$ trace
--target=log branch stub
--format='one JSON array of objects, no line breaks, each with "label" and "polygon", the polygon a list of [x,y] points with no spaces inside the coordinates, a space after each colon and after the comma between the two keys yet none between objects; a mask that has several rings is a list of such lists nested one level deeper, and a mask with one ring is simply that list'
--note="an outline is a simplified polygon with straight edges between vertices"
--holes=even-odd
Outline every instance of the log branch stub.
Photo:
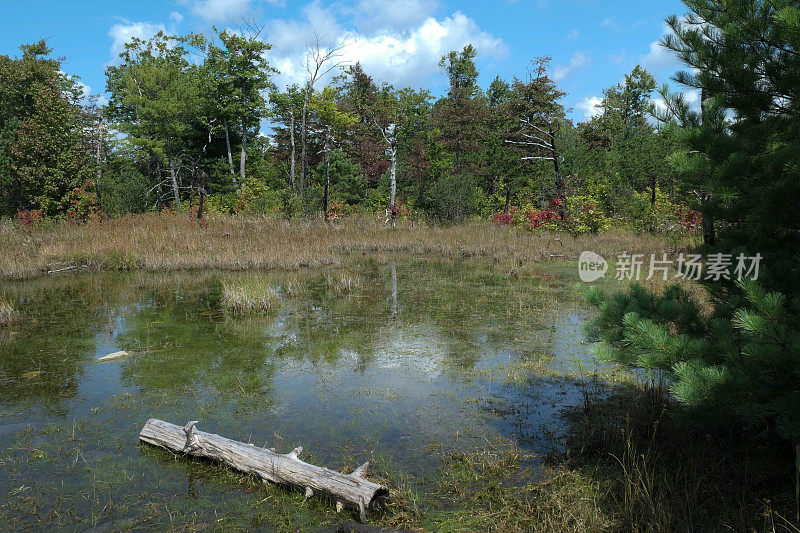
[{"label": "log branch stub", "polygon": [[370,465],[369,461],[368,461],[356,468],[352,474],[351,475],[355,477],[365,478],[366,476],[367,471]]},{"label": "log branch stub", "polygon": [[298,459],[300,454],[303,450],[303,446],[297,446],[297,447],[287,454],[287,456],[294,459]]},{"label": "log branch stub", "polygon": [[198,421],[190,421],[183,427],[156,419],[148,419],[140,433],[140,440],[176,452],[217,461],[249,474],[255,475],[266,482],[280,483],[295,486],[305,491],[306,498],[310,498],[317,491],[326,493],[335,500],[337,513],[346,505],[358,510],[362,521],[366,521],[366,513],[375,500],[388,494],[386,487],[368,480],[365,475],[370,462],[363,463],[352,474],[346,474],[304,462],[298,458],[303,449],[300,445],[286,455],[251,444],[237,441],[195,429]]}]

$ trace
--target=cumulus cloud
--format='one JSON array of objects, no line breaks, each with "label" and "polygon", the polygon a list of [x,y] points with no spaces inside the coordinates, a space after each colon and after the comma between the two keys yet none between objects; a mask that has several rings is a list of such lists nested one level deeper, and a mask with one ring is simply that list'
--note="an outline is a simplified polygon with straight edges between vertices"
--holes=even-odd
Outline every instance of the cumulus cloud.
[{"label": "cumulus cloud", "polygon": [[[701,91],[698,89],[691,88],[680,91],[688,105],[696,111],[700,110]],[[654,105],[657,111],[662,113],[667,110],[664,100],[659,96],[651,98],[650,102]]]},{"label": "cumulus cloud", "polygon": [[679,61],[672,52],[661,45],[660,41],[655,41],[650,43],[648,53],[640,58],[640,63],[651,72],[662,72],[668,70],[676,70],[679,66]]},{"label": "cumulus cloud", "polygon": [[[235,20],[241,17],[245,17],[252,14],[254,10],[254,6],[252,0],[181,0],[182,4],[189,5],[192,13],[202,18],[208,22],[223,22]],[[282,0],[265,0],[269,3],[276,5],[282,4]]]},{"label": "cumulus cloud", "polygon": [[438,2],[427,0],[407,0],[400,2],[393,0],[360,0],[353,10],[356,25],[361,31],[372,32],[388,29],[403,31],[418,25],[436,12],[439,6]]},{"label": "cumulus cloud", "polygon": [[582,111],[584,119],[587,120],[599,115],[603,112],[600,106],[602,102],[602,98],[595,96],[587,96],[576,105],[577,110]]},{"label": "cumulus cloud", "polygon": [[156,24],[148,22],[132,22],[124,21],[124,22],[113,25],[107,34],[112,38],[111,52],[113,60],[116,60],[118,56],[124,49],[124,45],[133,38],[148,39],[160,31],[166,31],[164,24]]},{"label": "cumulus cloud", "polygon": [[[680,61],[673,52],[664,47],[661,43],[661,40],[668,35],[673,33],[671,29],[665,23],[663,27],[662,37],[657,41],[650,42],[648,53],[640,57],[640,63],[646,68],[652,72],[662,72],[670,70],[674,71],[681,67]],[[680,20],[685,20],[685,17]]]},{"label": "cumulus cloud", "polygon": [[567,65],[561,65],[554,68],[553,73],[553,80],[557,82],[563,80],[578,70],[591,64],[590,58],[584,52],[574,52],[572,57]]},{"label": "cumulus cloud", "polygon": [[271,54],[272,63],[281,73],[276,80],[279,85],[302,83],[306,76],[305,65],[305,53],[307,44],[314,39],[314,32],[324,41],[330,41],[331,45],[340,47],[339,61],[345,64],[361,63],[367,73],[379,81],[384,81],[400,86],[424,84],[438,71],[438,60],[447,52],[471,44],[478,50],[479,60],[502,58],[508,51],[503,41],[480,29],[474,21],[459,11],[446,18],[425,17],[404,30],[384,27],[370,32],[344,28],[331,11],[316,2],[306,6],[303,12],[304,20],[274,20],[267,25],[267,40],[275,44]]}]

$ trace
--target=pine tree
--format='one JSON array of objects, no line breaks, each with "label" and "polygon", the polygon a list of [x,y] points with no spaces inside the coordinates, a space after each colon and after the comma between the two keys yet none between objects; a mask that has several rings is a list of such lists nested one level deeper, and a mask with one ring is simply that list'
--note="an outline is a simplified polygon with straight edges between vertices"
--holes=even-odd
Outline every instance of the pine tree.
[{"label": "pine tree", "polygon": [[727,280],[706,283],[714,308],[707,318],[686,292],[675,286],[656,296],[635,285],[628,293],[608,296],[595,289],[586,290],[588,300],[601,310],[590,329],[591,337],[604,342],[597,349],[601,356],[632,367],[663,373],[684,413],[716,422],[743,423],[771,430],[794,446],[800,464],[800,283],[798,240],[800,232],[800,121],[797,94],[800,89],[800,10],[796,2],[779,0],[684,0],[691,12],[685,17],[667,20],[673,33],[663,41],[693,70],[680,73],[675,80],[698,90],[705,96],[701,112],[693,111],[684,99],[669,94],[666,100],[671,120],[679,123],[686,150],[673,158],[686,185],[711,196],[715,218],[719,221],[719,239],[709,251],[763,256],[758,282]]}]

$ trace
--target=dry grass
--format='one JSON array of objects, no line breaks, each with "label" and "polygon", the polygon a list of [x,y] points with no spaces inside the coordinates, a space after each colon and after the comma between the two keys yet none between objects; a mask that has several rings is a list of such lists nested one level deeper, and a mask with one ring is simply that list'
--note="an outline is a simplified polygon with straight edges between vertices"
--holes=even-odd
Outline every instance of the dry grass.
[{"label": "dry grass", "polygon": [[247,276],[229,280],[223,281],[222,303],[225,308],[235,313],[242,314],[249,314],[257,312],[268,312],[277,310],[281,306],[280,296],[275,288],[264,280],[253,276]]},{"label": "dry grass", "polygon": [[19,315],[12,302],[4,297],[0,296],[0,326],[12,324],[18,322],[20,318]]},{"label": "dry grass", "polygon": [[63,223],[42,228],[24,229],[9,221],[0,222],[0,277],[21,279],[35,277],[52,270],[71,268],[162,271],[198,269],[252,270],[340,265],[353,255],[394,255],[402,253],[450,258],[485,258],[510,275],[523,274],[531,265],[546,259],[572,259],[585,249],[611,254],[633,250],[645,253],[675,252],[677,247],[663,238],[620,232],[614,232],[576,237],[545,233],[530,233],[482,221],[449,227],[401,224],[395,229],[384,229],[381,220],[373,217],[350,218],[331,225],[316,221],[286,220],[255,216],[214,217],[205,227],[185,215],[165,215],[149,213],[80,226]]}]

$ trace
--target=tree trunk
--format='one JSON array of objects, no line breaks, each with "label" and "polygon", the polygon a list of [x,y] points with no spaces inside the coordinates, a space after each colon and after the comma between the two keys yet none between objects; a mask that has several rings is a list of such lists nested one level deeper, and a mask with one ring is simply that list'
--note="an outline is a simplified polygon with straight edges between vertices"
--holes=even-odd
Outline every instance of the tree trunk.
[{"label": "tree trunk", "polygon": [[195,429],[196,421],[189,422],[183,427],[156,419],[148,419],[140,433],[140,440],[179,453],[215,460],[241,471],[257,476],[265,482],[282,483],[305,489],[306,497],[312,496],[315,491],[321,491],[331,495],[337,503],[337,512],[346,504],[359,509],[362,521],[366,521],[366,512],[377,499],[389,493],[386,488],[365,478],[369,462],[365,463],[349,475],[303,462],[298,457],[303,447],[298,447],[288,454],[283,454]]},{"label": "tree trunk", "polygon": [[225,134],[227,153],[230,174],[232,175],[232,179],[235,187],[238,188],[237,180],[236,180],[232,156],[232,152],[230,140],[229,127],[227,121],[225,124]]},{"label": "tree trunk", "polygon": [[329,165],[329,156],[331,144],[331,129],[329,125],[326,131],[324,150],[325,178],[323,205],[323,219],[327,221],[328,213],[329,191],[330,184]]},{"label": "tree trunk", "polygon": [[563,222],[565,215],[565,194],[563,177],[560,172],[559,157],[555,139],[555,132],[552,125],[552,122],[548,122],[548,130],[555,175],[556,195],[561,201],[558,207],[559,215]]},{"label": "tree trunk", "polygon": [[657,181],[655,175],[654,175],[651,180],[651,205],[653,209],[655,208],[657,196]]},{"label": "tree trunk", "polygon": [[201,172],[200,195],[200,199],[197,214],[197,219],[202,220],[204,213],[205,189],[205,174],[202,170]]},{"label": "tree trunk", "polygon": [[247,137],[247,126],[246,117],[248,100],[247,99],[247,89],[244,81],[241,88],[242,92],[242,100],[241,98],[242,109],[244,114],[241,119],[242,131],[242,138],[240,158],[240,176],[241,182],[243,185],[246,175],[246,159]]},{"label": "tree trunk", "polygon": [[180,210],[180,195],[178,182],[177,178],[177,174],[175,168],[174,163],[171,152],[171,145],[169,137],[166,142],[166,152],[170,174],[174,200],[176,210]]},{"label": "tree trunk", "polygon": [[701,196],[702,229],[704,244],[708,246],[714,246],[716,241],[715,236],[714,220],[712,215],[708,212],[711,195],[708,193],[703,192]]},{"label": "tree trunk", "polygon": [[391,219],[392,227],[395,227],[397,214],[396,203],[396,165],[397,143],[396,138],[393,138],[390,147],[390,197]]},{"label": "tree trunk", "polygon": [[302,196],[306,179],[307,171],[307,110],[311,87],[307,87],[304,97],[301,121],[301,168],[300,195]]},{"label": "tree trunk", "polygon": [[[707,246],[714,246],[716,241],[715,236],[714,220],[712,215],[709,213],[710,203],[712,196],[710,192],[703,190],[700,193],[702,221],[702,229],[704,244]],[[701,120],[705,119],[707,96],[706,90],[704,87],[701,91]]]},{"label": "tree trunk", "polygon": [[290,135],[291,149],[290,172],[290,186],[293,192],[295,189],[295,161],[296,157],[295,128],[295,122],[294,107],[292,106],[290,110]]},{"label": "tree trunk", "polygon": [[243,184],[246,176],[245,166],[246,162],[247,135],[247,128],[244,120],[242,120],[242,138],[240,160],[240,180]]},{"label": "tree trunk", "polygon": [[103,121],[102,116],[98,116],[97,136],[96,159],[97,170],[96,177],[98,187],[102,177],[102,154],[103,132]]}]

